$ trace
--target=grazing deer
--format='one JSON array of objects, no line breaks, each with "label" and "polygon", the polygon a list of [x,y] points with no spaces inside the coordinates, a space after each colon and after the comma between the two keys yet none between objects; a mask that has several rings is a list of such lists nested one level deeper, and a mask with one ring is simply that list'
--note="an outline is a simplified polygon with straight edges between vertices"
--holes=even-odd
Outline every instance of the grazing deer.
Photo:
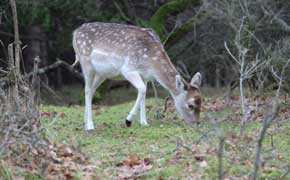
[{"label": "grazing deer", "polygon": [[133,26],[109,23],[86,23],[74,31],[73,36],[73,45],[76,55],[75,65],[79,60],[85,80],[85,105],[84,126],[85,130],[89,130],[94,129],[92,118],[92,97],[99,85],[106,79],[121,75],[133,85],[138,91],[138,95],[135,104],[126,119],[126,125],[129,127],[139,108],[140,108],[140,121],[141,125],[148,125],[146,118],[145,100],[147,84],[147,80],[155,79],[165,88],[169,91],[175,102],[176,109],[189,125],[194,122],[199,123],[200,110],[201,106],[201,96],[200,94],[201,76],[200,72],[195,74],[190,83],[185,82],[173,65],[157,35],[152,30]]}]

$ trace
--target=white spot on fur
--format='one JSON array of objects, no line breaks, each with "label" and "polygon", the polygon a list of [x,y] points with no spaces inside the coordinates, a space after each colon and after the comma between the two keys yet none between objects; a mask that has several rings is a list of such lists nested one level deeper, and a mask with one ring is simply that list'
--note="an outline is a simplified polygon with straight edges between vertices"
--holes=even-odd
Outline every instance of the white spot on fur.
[{"label": "white spot on fur", "polygon": [[163,53],[161,51],[157,51],[156,53],[157,55],[161,55]]}]

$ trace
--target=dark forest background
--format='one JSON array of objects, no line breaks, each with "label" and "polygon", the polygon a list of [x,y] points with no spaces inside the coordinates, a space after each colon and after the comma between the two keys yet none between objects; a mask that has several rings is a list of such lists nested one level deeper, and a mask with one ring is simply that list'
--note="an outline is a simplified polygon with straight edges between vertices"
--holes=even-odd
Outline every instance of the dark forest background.
[{"label": "dark forest background", "polygon": [[[85,22],[111,22],[135,25],[154,29],[162,40],[171,59],[186,79],[190,78],[195,72],[200,71],[203,76],[203,85],[216,87],[227,86],[233,86],[234,82],[239,79],[241,73],[239,64],[234,61],[225,48],[225,42],[234,56],[241,57],[241,47],[248,50],[245,63],[252,64],[258,59],[278,68],[282,66],[289,55],[290,15],[290,0],[284,0],[156,0],[50,0],[17,0],[17,5],[22,52],[22,71],[28,72],[32,70],[35,57],[39,57],[41,61],[39,66],[43,67],[54,63],[58,58],[70,64],[74,63],[74,53],[72,47],[72,31]],[[0,5],[0,36],[1,44],[0,49],[1,67],[5,69],[7,56],[7,45],[13,41],[13,25],[8,0],[1,0]],[[81,82],[74,74],[62,67],[59,67],[42,76],[42,81],[55,88],[61,88],[64,84]],[[262,73],[266,80],[262,81],[265,85],[270,87],[274,79],[270,74],[270,68],[265,68]],[[259,83],[259,77],[256,73],[246,80],[254,87]]]}]

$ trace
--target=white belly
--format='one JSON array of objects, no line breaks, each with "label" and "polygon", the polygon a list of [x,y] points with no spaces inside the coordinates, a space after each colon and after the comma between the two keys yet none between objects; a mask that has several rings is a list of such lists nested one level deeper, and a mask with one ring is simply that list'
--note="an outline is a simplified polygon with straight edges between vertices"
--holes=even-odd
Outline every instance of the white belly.
[{"label": "white belly", "polygon": [[120,75],[121,71],[121,69],[124,63],[124,59],[123,59],[120,57],[113,54],[106,53],[101,51],[98,51],[94,50],[91,55],[91,61],[96,73],[106,78],[111,78]]}]

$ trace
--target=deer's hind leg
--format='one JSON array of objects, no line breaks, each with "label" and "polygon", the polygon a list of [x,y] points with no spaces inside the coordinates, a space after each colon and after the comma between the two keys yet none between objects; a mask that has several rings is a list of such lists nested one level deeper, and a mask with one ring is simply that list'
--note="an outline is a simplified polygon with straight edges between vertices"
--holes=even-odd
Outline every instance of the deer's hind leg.
[{"label": "deer's hind leg", "polygon": [[[140,104],[140,124],[143,125],[148,125],[146,118],[146,90],[145,93],[142,97]],[[145,82],[145,89],[147,89],[147,82]]]},{"label": "deer's hind leg", "polygon": [[90,64],[82,63],[82,70],[84,75],[85,83],[85,106],[84,125],[84,129],[88,131],[88,130],[92,130],[94,129],[94,125],[92,119],[92,98],[97,88],[104,80],[104,78],[103,78],[97,74]]}]

